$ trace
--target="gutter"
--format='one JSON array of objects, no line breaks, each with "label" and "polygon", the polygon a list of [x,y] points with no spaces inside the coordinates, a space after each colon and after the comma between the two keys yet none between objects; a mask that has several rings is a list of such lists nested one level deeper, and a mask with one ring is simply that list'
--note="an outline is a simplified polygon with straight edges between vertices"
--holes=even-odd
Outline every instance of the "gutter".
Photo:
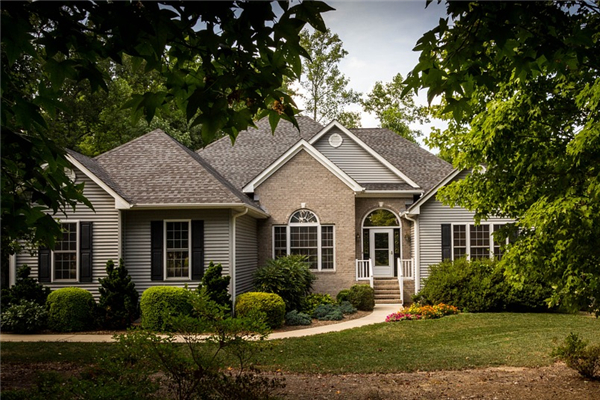
[{"label": "gutter", "polygon": [[232,248],[230,258],[231,263],[230,272],[231,279],[232,297],[232,313],[234,314],[235,309],[236,293],[236,222],[237,218],[241,217],[245,215],[249,212],[249,208],[247,206],[244,211],[232,215]]}]

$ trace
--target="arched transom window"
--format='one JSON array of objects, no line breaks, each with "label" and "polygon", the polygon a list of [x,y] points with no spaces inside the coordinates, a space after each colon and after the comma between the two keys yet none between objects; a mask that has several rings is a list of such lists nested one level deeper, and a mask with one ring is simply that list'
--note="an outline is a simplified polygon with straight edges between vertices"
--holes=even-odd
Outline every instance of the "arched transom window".
[{"label": "arched transom window", "polygon": [[390,226],[399,226],[398,220],[395,215],[391,211],[383,209],[377,209],[369,214],[364,221],[364,226],[367,227]]},{"label": "arched transom window", "polygon": [[274,258],[278,257],[293,254],[305,255],[310,263],[311,269],[331,271],[335,269],[334,250],[334,226],[325,224],[321,225],[318,218],[314,212],[305,209],[296,211],[292,214],[287,225],[273,226],[273,240]]}]

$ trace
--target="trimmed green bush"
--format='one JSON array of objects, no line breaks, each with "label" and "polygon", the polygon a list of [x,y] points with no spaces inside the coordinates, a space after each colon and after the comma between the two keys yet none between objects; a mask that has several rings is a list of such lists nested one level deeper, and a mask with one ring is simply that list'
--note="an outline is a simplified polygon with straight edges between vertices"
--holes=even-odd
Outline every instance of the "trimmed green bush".
[{"label": "trimmed green bush", "polygon": [[348,296],[348,301],[355,307],[359,310],[364,311],[371,311],[374,309],[375,303],[374,289],[367,285],[362,284],[358,284],[351,287]]},{"label": "trimmed green bush", "polygon": [[311,325],[312,319],[309,315],[304,313],[300,313],[296,310],[292,310],[286,314],[285,319],[285,324],[289,326],[294,326]]},{"label": "trimmed green bush", "polygon": [[349,289],[343,289],[338,293],[336,297],[336,301],[340,304],[345,301],[349,301],[349,297],[350,291]]},{"label": "trimmed green bush", "polygon": [[281,296],[273,293],[257,292],[249,292],[239,295],[236,300],[235,311],[237,316],[242,317],[246,317],[254,315],[257,313],[263,313],[266,319],[267,324],[272,328],[277,328],[282,326],[285,320],[285,304]]},{"label": "trimmed green bush", "polygon": [[265,292],[278,294],[284,300],[287,310],[298,310],[302,309],[302,303],[305,297],[310,294],[316,276],[310,271],[306,256],[298,255],[290,255],[272,260],[268,260],[266,265],[258,269],[254,276],[254,286],[256,291],[261,292]]},{"label": "trimmed green bush", "polygon": [[31,300],[23,300],[18,304],[13,304],[3,311],[0,318],[2,330],[21,334],[36,333],[46,328],[48,314],[45,306],[43,306]]},{"label": "trimmed green bush", "polygon": [[209,265],[202,278],[201,284],[200,284],[198,289],[205,287],[210,299],[218,304],[231,308],[231,298],[229,292],[229,285],[231,277],[222,275],[222,264],[214,264],[211,260]]},{"label": "trimmed green bush", "polygon": [[335,321],[343,319],[343,314],[341,311],[339,306],[334,304],[321,304],[315,308],[314,313],[313,311],[312,317],[323,321]]},{"label": "trimmed green bush", "polygon": [[3,289],[1,299],[2,308],[4,308],[14,304],[18,304],[23,300],[30,300],[42,306],[46,305],[47,298],[50,292],[50,288],[44,286],[35,279],[29,277],[31,270],[27,265],[23,265],[17,270],[16,283],[11,287],[7,289]]},{"label": "trimmed green bush", "polygon": [[51,330],[59,332],[74,332],[88,330],[94,328],[94,319],[96,303],[91,293],[85,289],[73,287],[66,287],[54,291],[50,293],[47,300],[48,314],[48,326]]},{"label": "trimmed green bush", "polygon": [[308,315],[312,315],[313,311],[320,305],[327,304],[334,304],[335,302],[329,294],[313,293],[304,298],[303,304],[302,311]]},{"label": "trimmed green bush", "polygon": [[524,282],[521,289],[517,289],[507,282],[504,273],[504,269],[496,260],[486,259],[469,261],[464,258],[452,261],[446,261],[430,267],[430,274],[421,290],[413,299],[422,303],[432,305],[442,303],[451,304],[465,311],[474,312],[517,311],[532,311],[547,309],[544,300],[550,296],[551,288],[546,288],[539,282]]},{"label": "trimmed green bush", "polygon": [[183,288],[168,286],[156,286],[146,289],[142,294],[140,303],[141,313],[141,324],[144,329],[155,331],[169,332],[174,330],[172,319],[180,315],[192,315],[192,306],[189,300],[189,291]]},{"label": "trimmed green bush", "polygon": [[123,260],[121,259],[116,269],[112,260],[108,260],[106,264],[107,277],[99,279],[100,286],[99,290],[100,296],[98,304],[98,321],[99,325],[107,329],[123,329],[128,327],[139,317],[139,294],[126,269]]},{"label": "trimmed green bush", "polygon": [[357,309],[348,301],[342,301],[339,305],[340,311],[344,314],[353,314],[357,312]]}]

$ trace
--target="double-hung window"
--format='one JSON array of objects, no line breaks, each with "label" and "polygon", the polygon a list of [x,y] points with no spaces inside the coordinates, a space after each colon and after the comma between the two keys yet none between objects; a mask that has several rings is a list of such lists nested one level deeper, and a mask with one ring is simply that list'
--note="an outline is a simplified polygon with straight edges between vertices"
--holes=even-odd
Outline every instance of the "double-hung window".
[{"label": "double-hung window", "polygon": [[293,213],[287,226],[273,226],[273,254],[274,258],[290,254],[297,254],[306,256],[311,269],[325,271],[333,271],[335,268],[335,234],[333,225],[321,225],[317,217],[312,211],[306,210],[300,210]]},{"label": "double-hung window", "polygon": [[190,278],[190,244],[191,240],[190,221],[165,221],[165,274],[166,278]]},{"label": "double-hung window", "polygon": [[61,225],[62,235],[56,242],[53,252],[53,280],[56,281],[67,280],[76,281],[77,280],[78,262],[78,222],[64,222],[59,225]]},{"label": "double-hung window", "polygon": [[494,238],[494,233],[500,229],[503,225],[499,224],[482,224],[478,225],[470,224],[454,224],[452,227],[452,259],[457,259],[461,257],[466,257],[472,260],[493,257],[500,258],[502,255],[502,249],[505,242]]}]

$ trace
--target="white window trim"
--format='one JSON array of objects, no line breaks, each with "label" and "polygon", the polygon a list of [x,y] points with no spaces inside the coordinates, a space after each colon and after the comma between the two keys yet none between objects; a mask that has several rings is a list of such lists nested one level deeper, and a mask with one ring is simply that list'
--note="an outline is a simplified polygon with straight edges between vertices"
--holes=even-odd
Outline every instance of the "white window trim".
[{"label": "white window trim", "polygon": [[[470,225],[475,225],[474,221],[467,223],[451,223],[451,240],[452,256],[452,260],[456,260],[454,252],[455,248],[454,243],[454,226],[466,226],[466,247],[465,252],[467,260],[471,260],[471,247],[470,234],[471,232]],[[494,249],[495,245],[494,236],[494,225],[506,225],[506,222],[495,222],[491,222],[481,223],[479,225],[489,225],[489,234],[490,238],[489,247],[489,258],[494,258]],[[508,239],[507,237],[505,244],[508,244]]]},{"label": "white window trim", "polygon": [[[191,243],[192,245],[191,219],[172,219],[168,220],[164,220],[163,223],[163,277],[165,281],[184,281],[191,280],[192,272],[192,258]],[[167,224],[172,222],[188,222],[188,277],[168,277],[167,274]]]},{"label": "white window trim", "polygon": [[[51,283],[64,283],[79,282],[80,258],[80,220],[59,220],[58,223],[60,224],[75,223],[76,225],[76,279],[55,279],[55,250],[51,250]],[[62,253],[62,251],[58,251],[58,253]]]},{"label": "white window trim", "polygon": [[[318,222],[314,223],[295,223],[289,222],[295,213],[302,210],[297,210],[292,213],[287,225],[280,224],[272,226],[272,257],[275,258],[275,229],[278,228],[285,227],[286,237],[286,254],[290,255],[291,247],[291,227],[309,226],[313,226],[317,227],[317,268],[315,269],[311,268],[311,271],[330,273],[336,272],[336,230],[334,224],[321,224],[317,214],[309,210],[305,210],[312,212],[316,217]],[[331,226],[333,229],[333,269],[322,269],[322,226]]]}]

